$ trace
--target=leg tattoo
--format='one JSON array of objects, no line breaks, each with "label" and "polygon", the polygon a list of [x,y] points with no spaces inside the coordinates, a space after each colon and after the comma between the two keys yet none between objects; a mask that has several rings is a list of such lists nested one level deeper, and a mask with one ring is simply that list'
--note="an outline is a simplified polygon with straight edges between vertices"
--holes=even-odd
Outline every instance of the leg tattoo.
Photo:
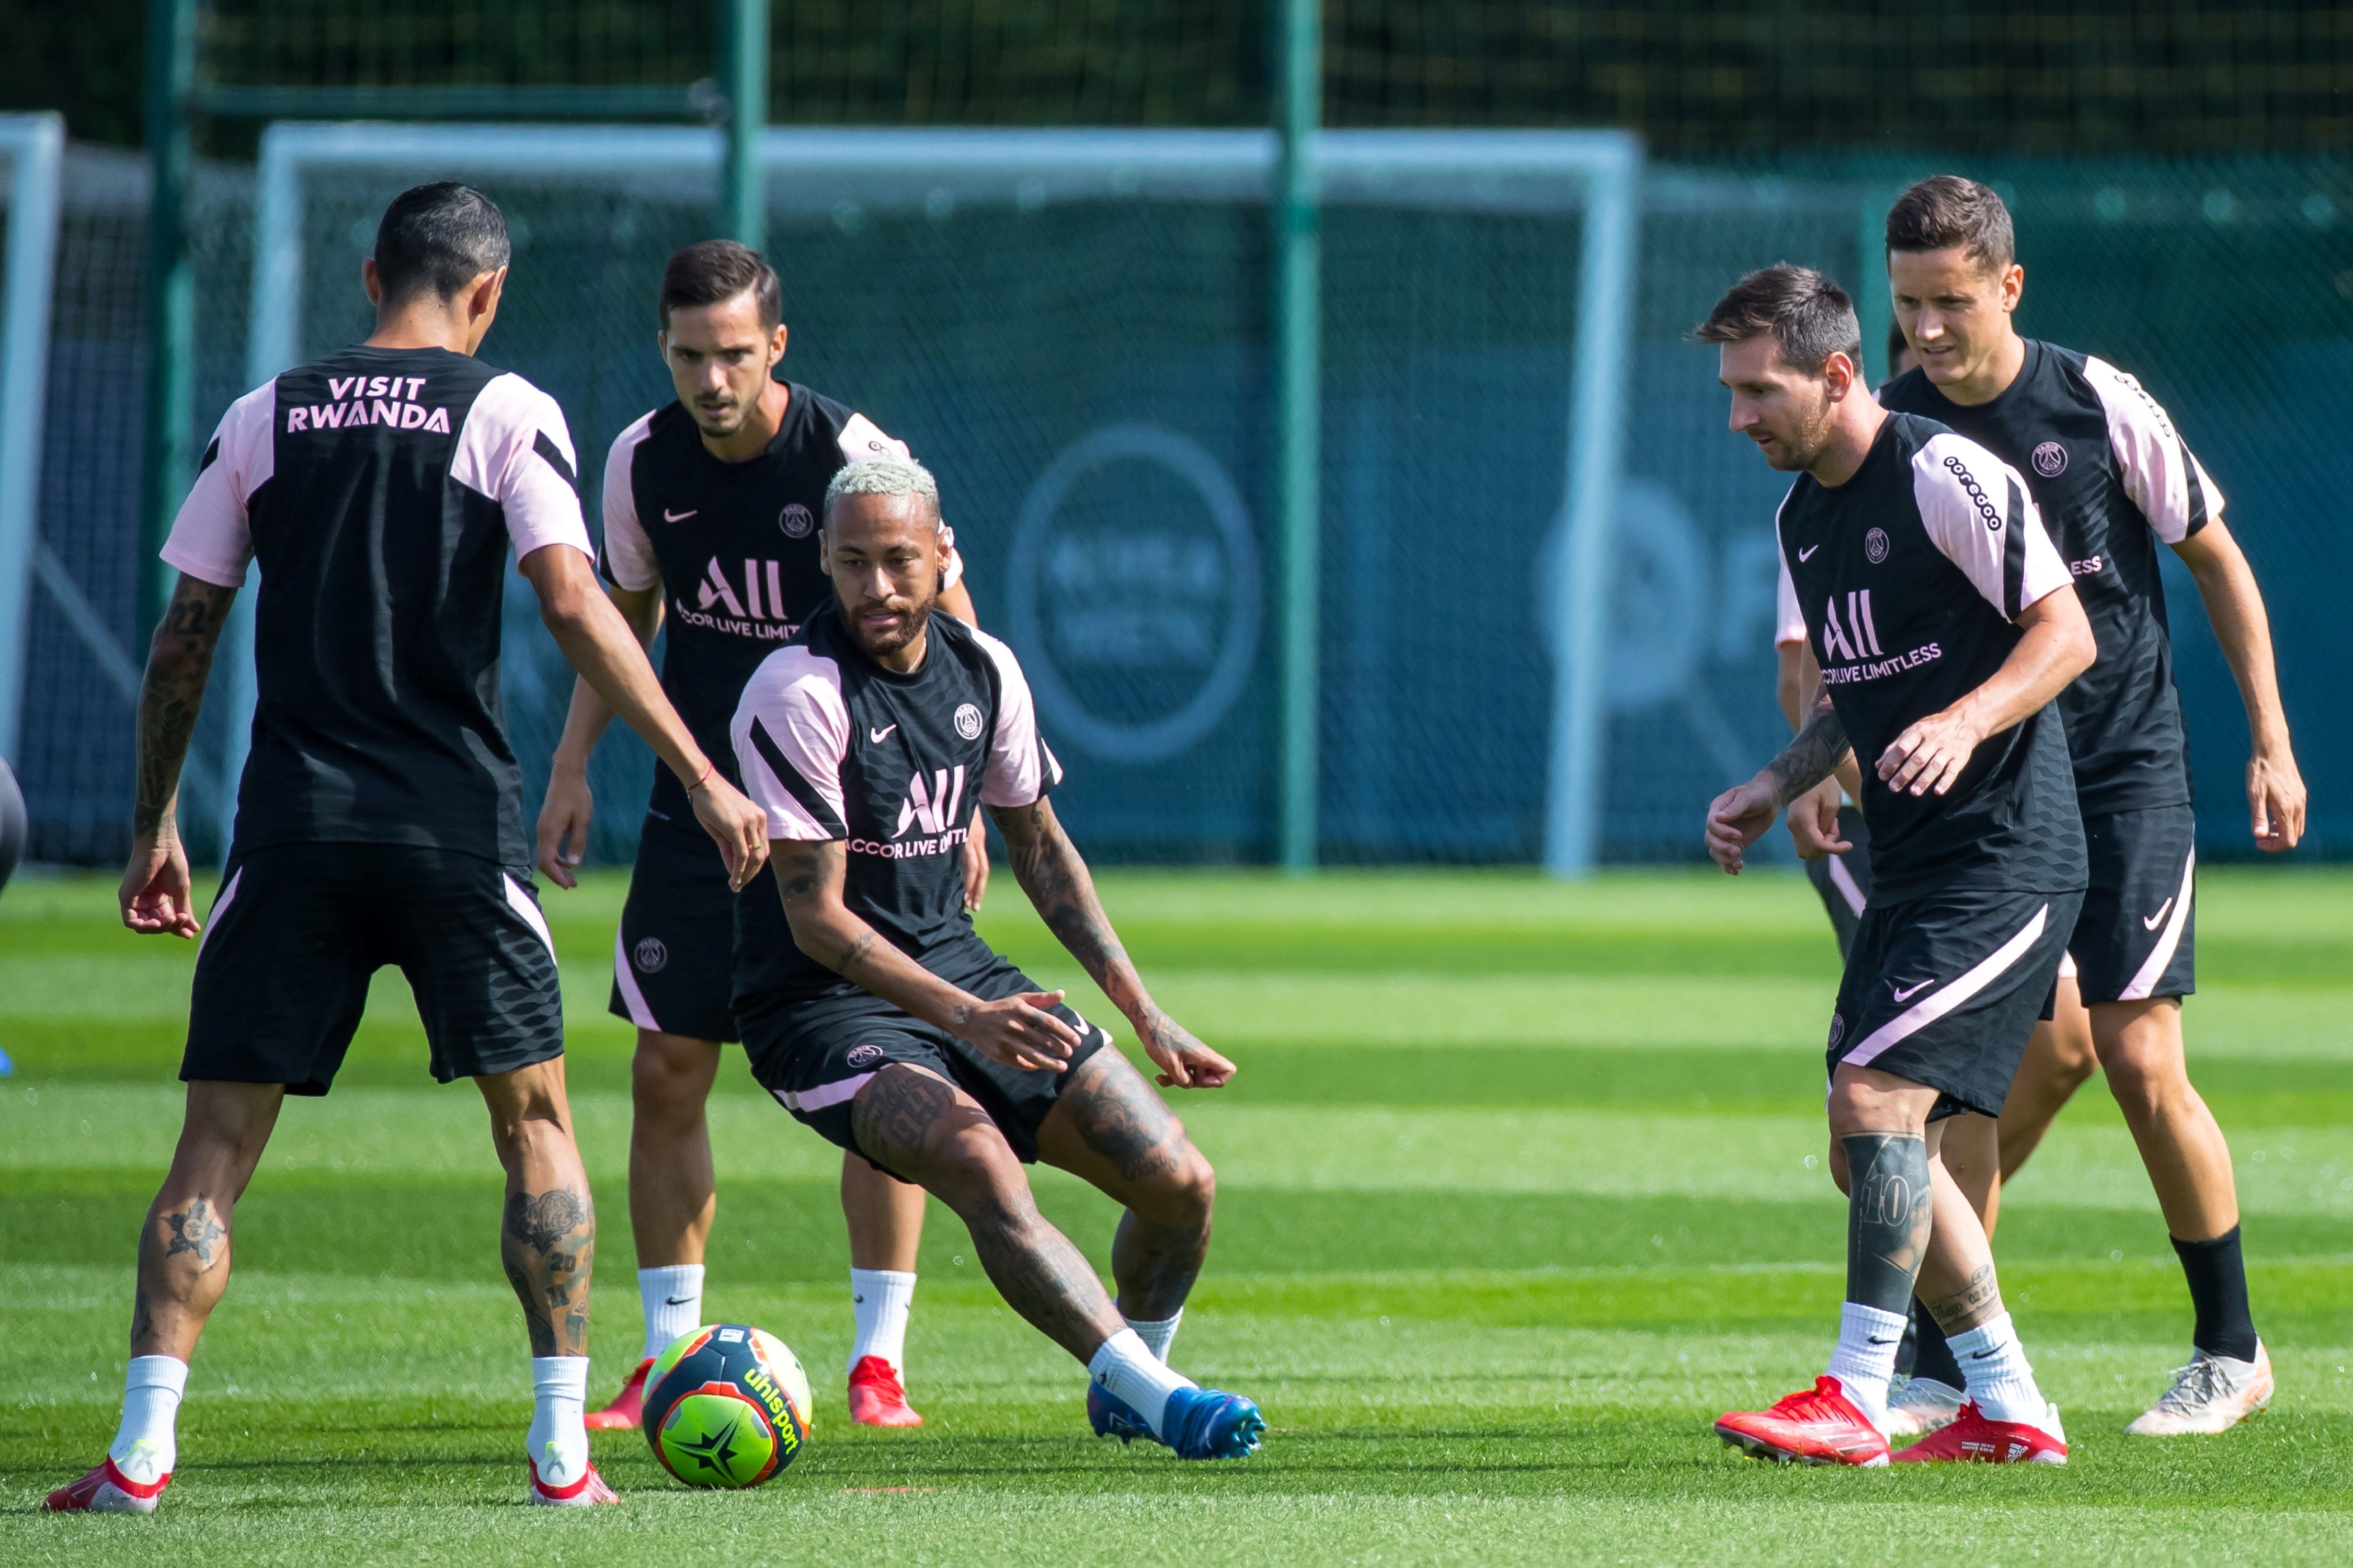
[{"label": "leg tattoo", "polygon": [[587,1301],[595,1238],[594,1210],[586,1193],[560,1186],[536,1196],[519,1191],[508,1194],[501,1229],[501,1261],[524,1310],[533,1356],[585,1355],[588,1324]]},{"label": "leg tattoo", "polygon": [[1959,1332],[1964,1325],[1971,1325],[1992,1314],[1984,1310],[1989,1306],[1999,1310],[2000,1293],[1995,1269],[1990,1263],[1979,1265],[1960,1290],[1925,1303],[1936,1322],[1949,1333]]},{"label": "leg tattoo", "polygon": [[1847,1300],[1898,1314],[1907,1313],[1931,1230],[1931,1192],[1926,1141],[1916,1134],[1862,1133],[1843,1138],[1851,1175]]},{"label": "leg tattoo", "polygon": [[208,1269],[225,1251],[223,1245],[228,1234],[209,1204],[208,1196],[200,1193],[186,1209],[166,1213],[161,1217],[174,1235],[166,1248],[166,1257],[193,1252],[201,1269]]},{"label": "leg tattoo", "polygon": [[913,1068],[887,1068],[851,1101],[852,1136],[862,1154],[904,1180],[903,1172],[922,1170],[927,1143],[937,1122],[957,1112],[956,1091],[942,1079]]}]

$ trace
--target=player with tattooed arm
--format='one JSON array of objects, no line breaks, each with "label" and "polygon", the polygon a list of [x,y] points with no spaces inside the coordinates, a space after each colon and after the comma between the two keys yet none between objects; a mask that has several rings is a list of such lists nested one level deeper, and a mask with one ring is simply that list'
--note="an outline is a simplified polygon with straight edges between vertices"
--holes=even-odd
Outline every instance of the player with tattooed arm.
[{"label": "player with tattooed arm", "polygon": [[[1256,1449],[1264,1422],[1249,1399],[1197,1386],[1166,1365],[1168,1347],[1208,1248],[1215,1180],[1210,1165],[1109,1036],[992,951],[976,935],[962,896],[961,852],[975,796],[1004,833],[1014,874],[1045,922],[1128,1020],[1166,1087],[1218,1089],[1235,1068],[1155,1006],[1107,921],[1089,875],[1047,799],[1061,771],[1039,734],[1029,688],[1009,647],[937,608],[948,552],[934,479],[913,460],[884,456],[850,464],[826,493],[821,554],[835,596],[747,682],[731,730],[746,789],[766,810],[779,900],[764,939],[746,922],[734,1008],[756,1079],[795,1116],[842,1148],[934,1194],[967,1224],[980,1262],[1010,1307],[1089,1369],[1089,1415],[1097,1434],[1161,1442],[1186,1458],[1241,1458]],[[1113,1248],[1115,1307],[1083,1255],[1039,1215],[1021,1164],[1040,1160],[1084,1178],[1124,1207]]]},{"label": "player with tattooed arm", "polygon": [[1710,856],[1736,875],[1746,847],[1852,753],[1873,852],[1874,886],[1852,942],[1827,1043],[1834,1173],[1849,1194],[1847,1289],[1837,1345],[1823,1376],[1765,1411],[1727,1413],[1715,1426],[1725,1442],[1770,1460],[1872,1466],[1888,1463],[1888,1392],[1916,1285],[1964,1365],[1971,1401],[1950,1425],[1894,1456],[1900,1459],[2064,1463],[2067,1448],[2057,1414],[2038,1389],[2003,1304],[1983,1225],[1940,1158],[1946,1120],[1964,1110],[1997,1117],[2031,1028],[2048,1003],[2086,878],[2064,738],[2050,702],[2094,658],[2092,632],[2019,476],[1986,451],[1930,421],[1884,412],[1860,379],[1860,334],[1850,299],[1820,273],[1784,265],[1747,275],[1718,303],[1696,335],[1720,346],[1720,378],[1731,394],[1731,423],[1778,469],[1798,475],[1777,519],[1779,545],[1821,674],[1803,728],[1763,772],[1713,802],[1704,826]]},{"label": "player with tattooed arm", "polygon": [[[399,966],[422,1014],[437,1079],[474,1079],[507,1179],[500,1250],[528,1328],[535,1410],[528,1438],[529,1502],[579,1506],[617,1501],[591,1465],[584,1416],[595,1215],[566,1103],[556,957],[533,888],[518,772],[498,699],[502,594],[512,552],[564,654],[675,775],[740,887],[765,862],[762,813],[726,782],[666,699],[635,637],[596,585],[565,417],[548,395],[474,358],[501,302],[511,247],[503,216],[479,191],[443,183],[407,190],[386,209],[363,276],[377,321],[368,341],[284,374],[231,405],[162,552],[181,575],[151,647],[139,709],[135,842],[120,893],[124,923],[137,932],[198,938],[183,1079],[188,1082],[184,1131],[140,1236],[126,1393],[119,1432],[100,1466],[46,1500],[57,1511],[153,1512],[176,1463],[175,1419],[196,1342],[227,1285],[235,1212],[288,1095],[325,1095],[358,1026],[375,969]],[[225,614],[255,562],[263,570],[254,623],[258,702],[231,847],[206,927],[198,926],[174,815],[178,780]]]}]

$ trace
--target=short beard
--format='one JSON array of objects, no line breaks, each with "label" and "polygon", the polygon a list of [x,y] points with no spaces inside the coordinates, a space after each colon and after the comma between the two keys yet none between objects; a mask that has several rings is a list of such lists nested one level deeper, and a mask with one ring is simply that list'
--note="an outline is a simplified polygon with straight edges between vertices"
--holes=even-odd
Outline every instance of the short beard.
[{"label": "short beard", "polygon": [[868,657],[878,658],[900,652],[923,634],[937,604],[938,593],[935,587],[932,595],[916,606],[902,624],[903,630],[884,641],[868,642],[861,629],[853,621],[849,627],[853,640]]}]

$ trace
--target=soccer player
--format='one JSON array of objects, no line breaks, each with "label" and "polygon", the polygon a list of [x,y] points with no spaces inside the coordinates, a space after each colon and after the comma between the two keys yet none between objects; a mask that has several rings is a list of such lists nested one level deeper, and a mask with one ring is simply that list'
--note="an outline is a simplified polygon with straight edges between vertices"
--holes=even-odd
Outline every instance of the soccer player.
[{"label": "soccer player", "polygon": [[[623,430],[605,466],[603,572],[611,599],[648,648],[666,625],[663,687],[702,746],[735,776],[727,727],[748,674],[825,600],[816,523],[828,480],[849,459],[907,448],[839,403],[775,374],[787,345],[778,275],[755,252],[729,240],[693,244],[670,258],[660,289],[659,345],[678,396]],[[707,1239],[715,1217],[716,1192],[705,1107],[726,1043],[738,1039],[731,1005],[736,900],[723,865],[690,822],[677,781],[657,773],[617,939],[610,1012],[636,1025],[629,1202],[645,1324],[644,1352],[612,1403],[586,1418],[592,1429],[637,1427],[646,1372],[663,1347],[701,1323]],[[902,1389],[903,1349],[924,1208],[922,1190],[847,1157],[839,1188],[850,1235],[855,1333],[848,1383],[851,1419],[881,1426],[921,1425]],[[538,865],[558,886],[574,887],[593,809],[586,764],[611,711],[586,680],[577,683],[538,824]],[[964,845],[965,898],[977,907],[988,875],[985,841],[976,831]],[[953,549],[943,605],[970,623],[973,612]]]},{"label": "soccer player", "polygon": [[[917,463],[885,456],[859,461],[836,474],[826,497],[823,558],[835,596],[748,681],[731,729],[747,790],[766,809],[780,901],[746,898],[745,955],[736,1007],[755,1078],[799,1120],[847,1151],[934,1194],[966,1223],[982,1266],[1011,1307],[1089,1369],[1089,1416],[1097,1434],[1159,1441],[1187,1458],[1240,1458],[1256,1449],[1264,1424],[1250,1400],[1198,1387],[1167,1367],[1168,1348],[1208,1247],[1215,1179],[1210,1165],[1109,1037],[981,942],[964,906],[958,861],[968,799],[983,803],[1004,834],[1015,876],[1048,925],[1128,1019],[1166,1087],[1222,1088],[1235,1068],[1156,1007],[1120,944],[1047,796],[1061,772],[1039,735],[1029,688],[1009,648],[936,608],[949,553],[935,480]],[[1084,1178],[1125,1207],[1113,1247],[1116,1309],[1083,1256],[1039,1214],[1021,1164],[1039,1159]]]},{"label": "soccer player", "polygon": [[556,958],[531,884],[519,776],[497,697],[503,578],[511,548],[564,652],[677,776],[737,880],[748,881],[766,858],[761,813],[725,781],[666,700],[640,648],[596,588],[565,420],[546,394],[474,358],[500,305],[511,247],[500,210],[478,191],[446,182],[406,191],[385,211],[363,276],[377,322],[367,342],[291,371],[237,400],[224,417],[162,553],[181,574],[151,650],[139,711],[138,816],[120,902],[133,931],[198,936],[174,815],[177,781],[220,626],[250,561],[263,568],[254,635],[259,700],[231,852],[196,958],[185,1060],[186,1117],[171,1167],[141,1233],[126,1392],[119,1433],[98,1468],[47,1498],[49,1510],[152,1512],[175,1466],[174,1423],[196,1341],[227,1282],[235,1211],[287,1096],[326,1094],[361,1017],[373,972],[396,963],[417,997],[437,1079],[475,1079],[507,1178],[500,1251],[529,1329],[535,1411],[528,1439],[529,1501],[572,1506],[617,1501],[591,1465],[583,1416],[595,1217],[565,1101]]},{"label": "soccer player", "polygon": [[[1989,187],[1953,175],[1915,184],[1889,211],[1885,234],[1894,312],[1920,355],[1921,367],[1882,391],[1886,405],[1938,420],[1998,453],[2024,475],[2073,574],[2099,644],[2099,663],[2061,698],[2090,859],[2090,890],[2070,942],[2096,1052],[2152,1180],[2194,1303],[2193,1357],[2129,1432],[2153,1436],[2219,1432],[2264,1408],[2274,1381],[2251,1314],[2228,1142],[2186,1072],[2180,1000],[2194,990],[2194,817],[2157,544],[2168,544],[2190,571],[2245,703],[2253,745],[2246,783],[2254,843],[2267,853],[2291,848],[2302,834],[2306,803],[2279,696],[2264,605],[2253,575],[2222,518],[2223,500],[2165,411],[2132,376],[2096,357],[2019,335],[2012,316],[2024,289],[2010,213]],[[2089,1066],[2051,1061],[2004,1137],[2021,1161]]]},{"label": "soccer player", "polygon": [[1901,1458],[2063,1462],[2067,1452],[2057,1413],[2038,1389],[2002,1300],[1983,1227],[1940,1157],[1947,1117],[1961,1110],[1997,1116],[2034,1020],[2050,994],[2085,876],[2063,731],[2048,702],[2094,658],[2093,637],[2020,478],[1983,449],[1928,421],[1883,411],[1860,380],[1860,334],[1849,298],[1820,273],[1784,265],[1747,275],[1715,306],[1697,336],[1718,344],[1734,429],[1753,438],[1772,468],[1798,475],[1778,515],[1778,540],[1823,677],[1804,728],[1762,773],[1716,797],[1705,821],[1710,855],[1736,874],[1747,847],[1852,751],[1875,858],[1873,897],[1858,923],[1829,1034],[1829,1116],[1850,1196],[1847,1294],[1837,1346],[1823,1377],[1766,1411],[1728,1413],[1715,1426],[1726,1442],[1771,1459],[1869,1465],[1887,1463],[1886,1398],[1916,1283],[1963,1357],[1971,1402],[1950,1426],[1904,1450]]}]

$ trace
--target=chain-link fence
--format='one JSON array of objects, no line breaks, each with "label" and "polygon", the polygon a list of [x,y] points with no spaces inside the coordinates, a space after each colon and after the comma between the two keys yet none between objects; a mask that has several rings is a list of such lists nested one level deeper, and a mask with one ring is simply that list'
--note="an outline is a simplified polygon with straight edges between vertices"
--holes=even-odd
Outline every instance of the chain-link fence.
[{"label": "chain-link fence", "polygon": [[[1272,639],[1260,636],[1218,702],[1205,705],[1251,595],[1271,603],[1264,215],[1254,200],[961,202],[944,187],[935,199],[881,205],[776,189],[772,249],[786,279],[792,375],[863,409],[940,468],[986,620],[1060,673],[1070,816],[1091,849],[1150,859],[1263,858],[1273,842]],[[1579,219],[1576,212],[1454,212],[1356,203],[1325,214],[1322,850],[1328,860],[1527,862],[1540,852],[1552,670],[1537,584],[1562,500]],[[2353,165],[2333,160],[2103,163],[1972,163],[2013,202],[2029,280],[2021,326],[2131,369],[2169,406],[2217,482],[2270,598],[2284,688],[2314,799],[2314,853],[2353,851],[2353,743],[2333,720],[2353,550],[2340,519],[2353,324]],[[1787,732],[1772,700],[1770,517],[1784,483],[1725,430],[1712,353],[1683,336],[1739,270],[1786,258],[1859,281],[1886,199],[1931,162],[1787,159],[1742,164],[1653,164],[1646,177],[1613,627],[1604,856],[1620,860],[1693,858],[1701,807]],[[499,182],[517,234],[514,286],[485,354],[540,380],[567,408],[592,498],[612,434],[669,393],[652,342],[652,292],[663,256],[709,230],[708,193],[655,182]],[[125,173],[115,205],[71,196],[53,363],[43,535],[123,649],[133,653],[139,190]],[[118,849],[130,808],[129,706],[84,637],[42,596],[25,777],[44,857],[103,859]],[[2244,847],[2239,700],[2185,575],[2169,584],[2207,855]],[[238,386],[249,262],[248,183],[220,170],[203,187],[200,440]],[[356,273],[382,203],[407,174],[321,184],[305,213],[304,353],[365,331]],[[568,681],[518,582],[510,620],[509,708],[529,773],[544,768]],[[599,756],[600,857],[624,855],[650,764],[619,739]]]}]

